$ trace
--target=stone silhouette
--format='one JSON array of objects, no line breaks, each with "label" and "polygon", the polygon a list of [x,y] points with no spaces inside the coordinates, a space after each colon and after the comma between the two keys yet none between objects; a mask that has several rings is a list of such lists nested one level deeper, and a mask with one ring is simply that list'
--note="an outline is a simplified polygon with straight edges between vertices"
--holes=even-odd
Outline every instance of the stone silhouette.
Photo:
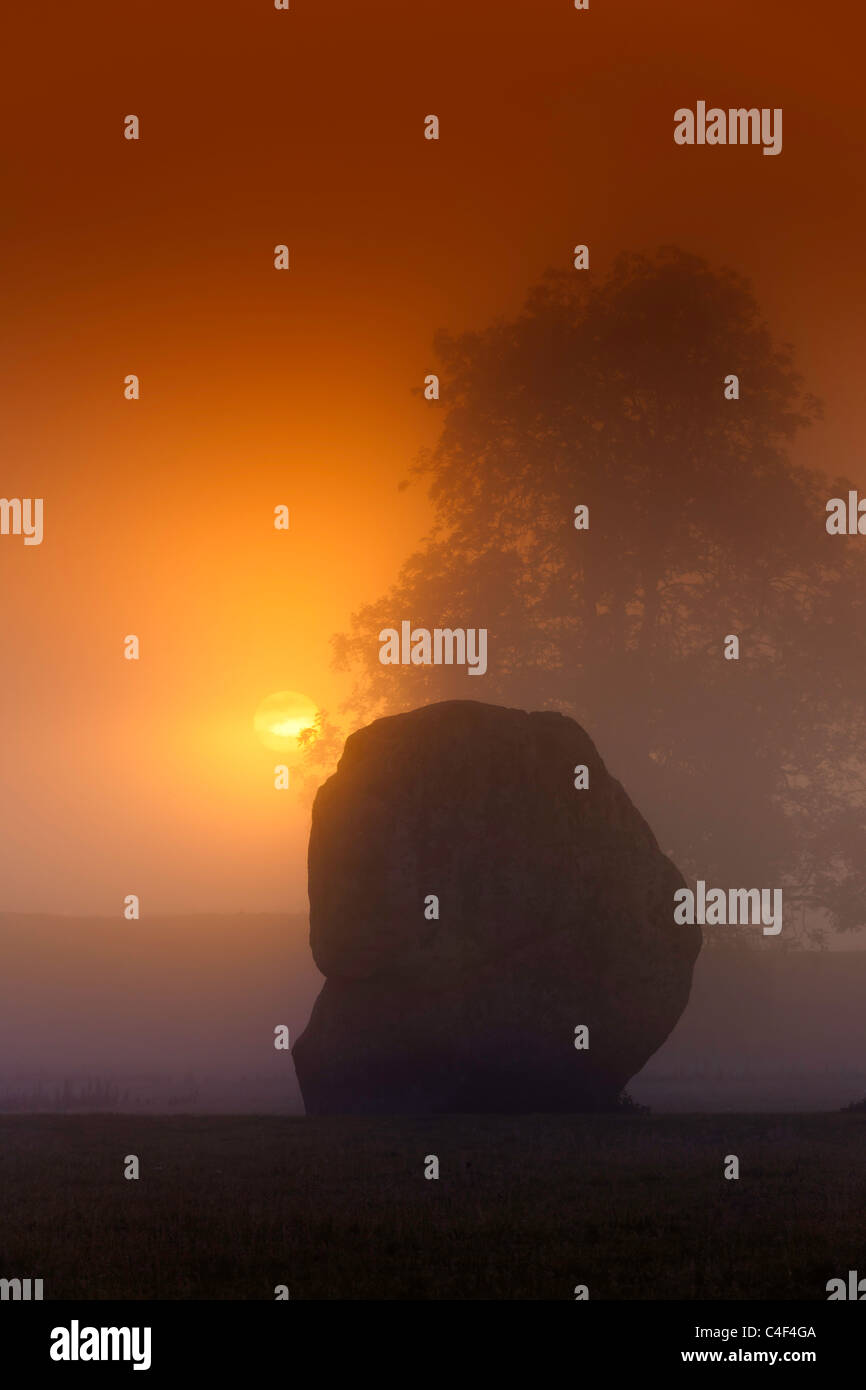
[{"label": "stone silhouette", "polygon": [[[319,789],[313,809],[309,854],[311,948],[325,981],[306,1029],[292,1050],[307,1113],[545,1112],[608,1108],[669,1034],[686,1006],[701,938],[699,929],[673,923],[674,893],[685,882],[577,722],[556,712],[531,713],[470,701],[450,701],[378,720],[349,737],[336,773]],[[577,765],[588,767],[589,788],[575,789]],[[424,916],[429,895],[438,897],[438,920]],[[578,1027],[588,1027],[588,1049],[574,1046]]]}]

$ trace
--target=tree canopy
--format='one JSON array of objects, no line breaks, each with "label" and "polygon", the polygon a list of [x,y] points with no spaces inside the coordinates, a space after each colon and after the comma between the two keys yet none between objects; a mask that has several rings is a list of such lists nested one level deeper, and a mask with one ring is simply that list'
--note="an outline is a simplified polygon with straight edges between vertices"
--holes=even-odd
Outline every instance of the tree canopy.
[{"label": "tree canopy", "polygon": [[[652,256],[624,255],[609,274],[548,272],[517,316],[476,332],[436,335],[444,423],[437,444],[418,459],[413,473],[428,484],[435,522],[425,544],[403,566],[391,590],[353,615],[350,631],[334,639],[337,662],[357,675],[350,709],[360,721],[437,699],[466,698],[569,713],[581,723],[682,871],[717,885],[784,886],[787,912],[798,903],[805,922],[850,927],[866,922],[864,632],[865,538],[827,535],[826,502],[854,486],[818,467],[794,466],[791,444],[821,413],[794,366],[792,351],[775,343],[746,281],[670,247]],[[417,626],[487,627],[487,675],[473,678],[457,666],[382,667],[377,633],[405,619]],[[724,640],[731,633],[740,639],[740,660],[724,659]],[[575,528],[577,506],[588,507],[589,529]],[[725,381],[735,373],[740,398],[726,398]]]}]

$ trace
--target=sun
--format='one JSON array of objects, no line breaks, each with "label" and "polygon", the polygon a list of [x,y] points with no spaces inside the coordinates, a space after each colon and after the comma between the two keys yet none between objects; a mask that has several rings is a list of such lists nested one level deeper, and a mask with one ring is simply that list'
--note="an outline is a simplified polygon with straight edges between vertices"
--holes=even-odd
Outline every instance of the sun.
[{"label": "sun", "polygon": [[295,691],[279,691],[266,697],[258,707],[253,719],[253,726],[258,737],[267,748],[281,752],[286,755],[299,754],[317,740],[318,734],[317,718],[320,712],[315,703],[305,695]]}]

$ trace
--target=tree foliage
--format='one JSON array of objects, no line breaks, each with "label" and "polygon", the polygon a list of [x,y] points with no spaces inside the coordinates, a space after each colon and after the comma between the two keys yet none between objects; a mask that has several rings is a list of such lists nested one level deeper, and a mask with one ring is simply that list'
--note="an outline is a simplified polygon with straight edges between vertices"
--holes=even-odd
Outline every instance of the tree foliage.
[{"label": "tree foliage", "polygon": [[[582,724],[681,869],[717,885],[784,886],[787,913],[799,903],[805,922],[850,927],[866,921],[864,729],[864,539],[827,535],[825,503],[854,485],[792,462],[792,443],[821,413],[795,368],[791,351],[774,343],[747,282],[674,248],[651,256],[623,256],[608,277],[548,272],[519,315],[479,332],[436,336],[445,420],[436,446],[419,459],[413,472],[428,485],[436,516],[427,542],[405,563],[391,591],[353,615],[351,630],[335,639],[337,662],[357,674],[350,710],[359,721],[438,699],[465,698],[568,712]],[[382,667],[377,633],[405,619],[417,626],[487,627],[489,671],[479,678],[458,667]],[[727,633],[740,637],[740,660],[722,658]],[[574,529],[576,505],[589,506],[589,530]],[[725,377],[739,376],[740,399],[725,399]]]}]

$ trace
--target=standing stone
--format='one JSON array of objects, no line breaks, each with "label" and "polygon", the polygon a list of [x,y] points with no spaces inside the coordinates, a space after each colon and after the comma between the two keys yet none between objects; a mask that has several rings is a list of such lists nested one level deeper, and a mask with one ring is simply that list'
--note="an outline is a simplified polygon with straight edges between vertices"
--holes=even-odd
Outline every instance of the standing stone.
[{"label": "standing stone", "polygon": [[[307,1113],[545,1112],[608,1108],[671,1032],[688,1000],[701,931],[673,923],[674,894],[685,882],[579,725],[563,714],[514,710],[470,701],[452,701],[377,720],[348,739],[336,773],[319,789],[313,809],[309,849],[310,947],[326,981],[293,1054]],[[439,897],[440,920],[424,920],[424,900],[431,893]],[[589,789],[574,789],[574,767],[589,768]],[[574,1048],[578,1024],[589,1027],[589,1049]]]}]

